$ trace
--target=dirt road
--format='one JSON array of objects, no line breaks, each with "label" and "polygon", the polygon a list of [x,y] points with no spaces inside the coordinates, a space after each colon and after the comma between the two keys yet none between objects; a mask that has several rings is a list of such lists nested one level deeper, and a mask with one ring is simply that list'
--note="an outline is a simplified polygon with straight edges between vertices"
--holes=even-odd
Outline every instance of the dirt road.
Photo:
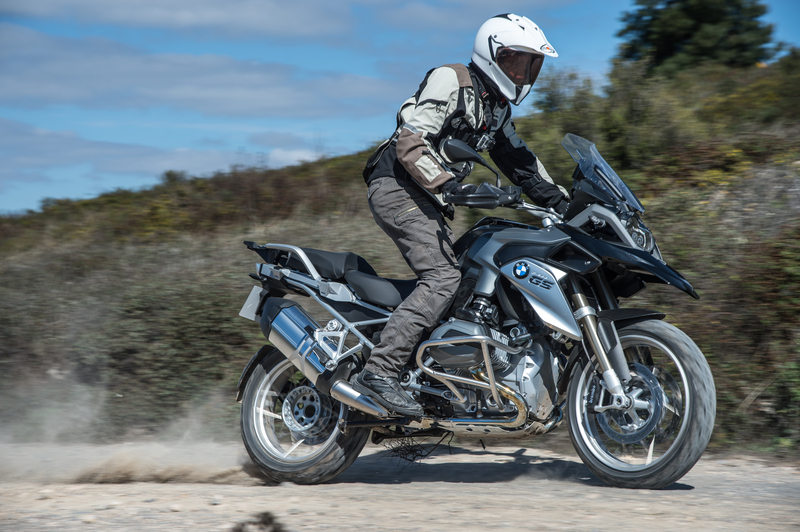
[{"label": "dirt road", "polygon": [[[728,458],[704,457],[684,479],[664,491],[634,491],[603,487],[572,453],[504,445],[481,448],[443,446],[422,462],[409,465],[391,457],[383,447],[369,444],[355,464],[333,483],[319,486],[267,485],[246,473],[240,444],[133,444],[112,446],[38,446],[0,445],[0,531],[58,531],[228,531],[263,512],[270,512],[284,530],[389,530],[393,531],[574,530],[584,531],[729,530],[800,530],[800,469],[787,465],[770,465],[769,461],[746,457]],[[264,530],[251,524],[243,530]]]}]

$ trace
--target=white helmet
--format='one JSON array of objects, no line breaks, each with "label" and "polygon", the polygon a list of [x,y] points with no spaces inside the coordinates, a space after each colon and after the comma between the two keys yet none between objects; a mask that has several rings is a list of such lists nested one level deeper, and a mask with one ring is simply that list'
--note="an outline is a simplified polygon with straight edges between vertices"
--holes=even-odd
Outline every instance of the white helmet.
[{"label": "white helmet", "polygon": [[484,23],[478,31],[473,48],[472,61],[512,104],[519,105],[529,92],[541,69],[545,55],[558,58],[557,53],[538,26],[528,18],[512,14],[496,15]]}]

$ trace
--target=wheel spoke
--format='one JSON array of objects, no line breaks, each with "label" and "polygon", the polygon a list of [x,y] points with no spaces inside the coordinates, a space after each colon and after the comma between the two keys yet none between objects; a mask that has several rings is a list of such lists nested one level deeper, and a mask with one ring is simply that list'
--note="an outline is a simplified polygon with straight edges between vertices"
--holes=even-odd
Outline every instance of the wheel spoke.
[{"label": "wheel spoke", "polygon": [[[634,470],[647,467],[662,457],[672,444],[668,443],[662,452],[655,449],[656,445],[668,440],[679,426],[677,410],[681,409],[680,403],[676,403],[673,396],[681,393],[676,382],[666,375],[671,369],[669,355],[662,350],[639,345],[628,345],[625,351],[631,363],[630,367],[634,378],[627,392],[630,399],[630,405],[624,410],[610,410],[596,416],[587,410],[583,410],[582,417],[585,421],[586,432],[592,453],[603,461],[615,468]],[[659,426],[665,414],[676,420],[675,428]],[[589,385],[592,367],[585,369],[583,397]],[[662,368],[652,363],[654,359],[666,365]],[[671,379],[668,384],[663,379]],[[658,376],[651,369],[657,370]]]},{"label": "wheel spoke", "polygon": [[651,461],[652,463],[654,445],[655,441],[655,435],[652,439],[649,447],[645,465],[650,465]]},{"label": "wheel spoke", "polygon": [[282,417],[278,414],[276,414],[260,407],[256,407],[257,411],[258,411],[264,415],[277,419],[282,421]]},{"label": "wheel spoke", "polygon": [[321,394],[286,360],[278,363],[262,379],[255,396],[257,399],[250,409],[259,448],[274,460],[287,464],[301,464],[329,450],[341,433],[338,429],[337,421],[343,413],[342,405]]},{"label": "wheel spoke", "polygon": [[284,458],[288,458],[290,454],[302,444],[305,440],[306,439],[301,439],[295,443],[283,456]]}]

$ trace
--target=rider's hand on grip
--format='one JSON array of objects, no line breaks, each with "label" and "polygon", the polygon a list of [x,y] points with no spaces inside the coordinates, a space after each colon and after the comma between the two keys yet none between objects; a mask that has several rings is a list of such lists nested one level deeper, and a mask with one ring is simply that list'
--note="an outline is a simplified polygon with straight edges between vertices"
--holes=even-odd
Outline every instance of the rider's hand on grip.
[{"label": "rider's hand on grip", "polygon": [[561,215],[567,210],[569,203],[559,188],[555,185],[543,179],[538,181],[534,178],[519,183],[523,192],[537,205],[548,208],[552,208]]},{"label": "rider's hand on grip", "polygon": [[474,194],[477,189],[477,185],[465,183],[460,183],[454,179],[452,179],[443,185],[441,190],[444,203],[459,204],[459,200]]},{"label": "rider's hand on grip", "polygon": [[499,206],[504,206],[514,204],[520,201],[521,190],[519,187],[506,187],[498,188],[486,182],[482,183],[478,186],[470,184],[461,184],[452,179],[442,187],[443,201],[455,205],[466,206],[472,208],[494,209]]},{"label": "rider's hand on grip", "polygon": [[503,193],[499,199],[499,206],[513,205],[519,202],[521,198],[522,190],[519,186],[504,186],[499,188]]}]

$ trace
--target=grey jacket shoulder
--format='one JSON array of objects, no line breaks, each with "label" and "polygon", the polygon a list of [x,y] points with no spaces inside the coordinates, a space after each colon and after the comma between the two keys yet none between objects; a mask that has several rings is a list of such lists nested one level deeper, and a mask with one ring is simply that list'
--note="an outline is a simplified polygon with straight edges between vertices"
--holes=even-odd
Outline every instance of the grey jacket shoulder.
[{"label": "grey jacket shoulder", "polygon": [[460,88],[471,87],[473,86],[472,79],[470,73],[468,69],[465,65],[461,64],[448,64],[443,66],[439,68],[449,68],[453,69],[456,73],[459,85]]}]

